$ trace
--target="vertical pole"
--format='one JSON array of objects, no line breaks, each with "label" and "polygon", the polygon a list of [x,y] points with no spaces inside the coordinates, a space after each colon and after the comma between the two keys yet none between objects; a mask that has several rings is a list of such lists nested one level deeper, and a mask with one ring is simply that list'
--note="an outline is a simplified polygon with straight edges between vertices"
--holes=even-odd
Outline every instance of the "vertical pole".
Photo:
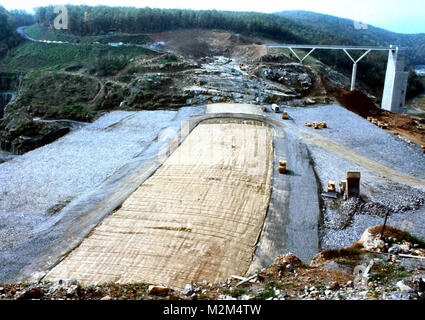
[{"label": "vertical pole", "polygon": [[353,66],[352,74],[351,87],[351,91],[354,91],[355,89],[356,76],[357,70],[357,63],[354,63]]},{"label": "vertical pole", "polygon": [[387,220],[389,213],[389,209],[387,209],[385,216],[384,222],[381,234],[380,238],[381,237],[382,240],[384,238],[384,234],[387,221]]}]

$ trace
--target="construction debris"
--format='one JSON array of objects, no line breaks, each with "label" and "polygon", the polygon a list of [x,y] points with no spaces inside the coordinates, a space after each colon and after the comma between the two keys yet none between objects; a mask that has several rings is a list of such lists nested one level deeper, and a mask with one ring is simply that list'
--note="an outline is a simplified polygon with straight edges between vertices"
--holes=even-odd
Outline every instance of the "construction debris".
[{"label": "construction debris", "polygon": [[315,121],[316,122],[310,123],[306,122],[305,124],[304,122],[304,126],[309,127],[313,127],[315,129],[323,128],[327,128],[327,123],[323,121],[319,123]]},{"label": "construction debris", "polygon": [[321,194],[322,196],[330,198],[336,199],[338,198],[338,194],[334,192],[325,192]]},{"label": "construction debris", "polygon": [[389,126],[389,124],[385,122],[380,121],[377,119],[370,116],[369,117],[368,115],[367,120],[373,124],[378,126],[379,127],[383,129],[387,129]]},{"label": "construction debris", "polygon": [[259,275],[256,274],[252,276],[247,278],[242,279],[242,280],[235,285],[235,287],[236,287],[245,283],[254,279]]},{"label": "construction debris", "polygon": [[400,257],[411,258],[413,258],[425,260],[425,257],[421,256],[410,255],[408,254],[399,254]]},{"label": "construction debris", "polygon": [[378,127],[383,128],[381,129],[386,129],[388,128],[388,124],[384,122],[378,121]]}]

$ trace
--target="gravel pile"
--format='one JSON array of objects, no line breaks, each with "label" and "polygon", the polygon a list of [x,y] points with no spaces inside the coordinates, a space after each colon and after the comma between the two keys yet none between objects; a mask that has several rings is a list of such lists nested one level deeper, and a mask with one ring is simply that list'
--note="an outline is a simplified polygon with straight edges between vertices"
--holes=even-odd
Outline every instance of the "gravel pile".
[{"label": "gravel pile", "polygon": [[411,187],[394,183],[390,183],[386,184],[383,184],[379,190],[375,190],[373,197],[373,201],[378,203],[383,206],[389,209],[393,213],[410,211],[419,209],[425,202],[425,192]]},{"label": "gravel pile", "polygon": [[384,217],[387,211],[386,207],[378,203],[366,203],[359,198],[351,198],[346,201],[340,199],[336,200],[325,200],[324,202],[326,207],[322,209],[324,213],[324,224],[327,229],[338,230],[343,230],[353,224],[353,220],[355,215],[364,215],[380,217]]},{"label": "gravel pile", "polygon": [[340,198],[336,200],[332,199],[324,199],[322,211],[324,212],[324,225],[329,229],[338,230],[342,230],[353,224],[354,215],[363,215],[384,218],[388,211],[389,216],[396,214],[402,215],[404,212],[417,210],[425,203],[425,193],[419,190],[405,186],[398,185],[398,188],[385,194],[380,194],[374,197],[374,201],[364,201],[363,199],[354,197],[344,201]]},{"label": "gravel pile", "polygon": [[337,248],[347,246],[360,238],[364,230],[374,225],[383,224],[385,215],[388,210],[389,214],[387,224],[409,232],[420,239],[425,239],[425,193],[417,189],[392,183],[384,184],[377,183],[369,188],[375,191],[371,193],[364,191],[368,194],[364,199],[352,198],[346,201],[330,199],[324,199],[322,208],[323,222],[320,228],[321,242],[321,249],[324,250]]},{"label": "gravel pile", "polygon": [[[384,218],[374,216],[362,215],[354,215],[350,221],[351,223],[343,228],[336,228],[339,222],[339,218],[336,213],[332,212],[331,213],[327,212],[325,218],[329,213],[329,217],[323,219],[325,223],[327,220],[333,221],[333,224],[324,223],[320,228],[321,250],[335,249],[348,246],[359,239],[366,229],[372,226],[383,224]],[[388,217],[387,224],[402,230],[406,231],[419,238],[424,240],[425,230],[425,208],[421,208],[420,210],[414,211],[409,211],[402,214],[393,214]]]}]

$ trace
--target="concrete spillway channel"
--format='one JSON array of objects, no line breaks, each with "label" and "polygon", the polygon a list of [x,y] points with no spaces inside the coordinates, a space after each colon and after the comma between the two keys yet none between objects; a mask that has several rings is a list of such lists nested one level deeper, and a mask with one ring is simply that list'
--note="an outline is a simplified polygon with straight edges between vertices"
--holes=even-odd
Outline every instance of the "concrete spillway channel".
[{"label": "concrete spillway channel", "polygon": [[[319,205],[317,184],[307,149],[301,142],[286,136],[281,122],[253,113],[213,113],[197,116],[184,123],[180,131],[151,163],[141,168],[130,177],[127,186],[119,189],[117,193],[93,207],[64,232],[70,235],[26,268],[27,274],[38,269],[43,280],[76,279],[85,284],[92,284],[112,281],[121,283],[138,282],[156,283],[180,288],[193,281],[216,281],[224,279],[232,274],[244,274],[268,265],[279,254],[293,252],[307,263],[318,250]],[[283,159],[288,160],[288,175],[278,174],[276,163]],[[44,276],[46,264],[54,267]],[[250,106],[257,111],[258,106]],[[78,230],[80,226],[84,226],[84,230]]]}]

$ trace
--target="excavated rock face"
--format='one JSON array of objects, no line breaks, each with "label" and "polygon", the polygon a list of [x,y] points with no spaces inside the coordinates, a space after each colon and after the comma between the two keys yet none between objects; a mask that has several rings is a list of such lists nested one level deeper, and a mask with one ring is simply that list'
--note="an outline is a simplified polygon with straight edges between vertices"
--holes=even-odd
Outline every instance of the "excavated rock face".
[{"label": "excavated rock face", "polygon": [[0,149],[17,154],[22,154],[52,142],[66,134],[70,131],[70,127],[68,126],[56,123],[44,123],[32,121],[33,120],[27,118],[25,119],[20,119],[17,121],[11,121],[5,126],[0,126]]},{"label": "excavated rock face", "polygon": [[[117,109],[136,110],[176,109],[181,107],[217,103],[284,104],[288,104],[298,99],[303,106],[306,102],[301,99],[307,95],[322,95],[317,88],[321,86],[315,71],[298,63],[291,63],[289,57],[277,53],[263,55],[261,61],[245,65],[223,56],[204,56],[199,64],[186,61],[169,64],[158,64],[151,61],[145,62],[130,72],[107,78],[99,78],[85,74],[76,75],[63,72],[47,74],[41,78],[41,82],[25,80],[23,93],[4,115],[27,121],[34,117],[45,119],[69,119],[81,121],[91,121],[101,113]],[[15,135],[8,119],[1,128],[0,139],[3,149],[22,154],[46,143],[55,137],[59,137],[67,132],[65,128],[57,128],[50,124],[37,124],[36,133]],[[231,41],[242,42],[243,38],[236,38]],[[20,114],[21,109],[27,113],[23,118]],[[43,137],[47,132],[51,132],[48,137]],[[56,96],[53,91],[61,93]],[[20,135],[24,138],[17,139]]]},{"label": "excavated rock face", "polygon": [[292,59],[287,56],[283,54],[273,53],[269,54],[264,55],[257,59],[258,62],[267,63],[281,63],[281,64],[285,63],[289,63],[293,62]]},{"label": "excavated rock face", "polygon": [[279,83],[288,87],[294,90],[298,93],[303,94],[307,93],[312,87],[314,83],[314,78],[309,68],[297,63],[288,63],[281,65],[262,65],[258,66],[254,73],[258,77]]}]

